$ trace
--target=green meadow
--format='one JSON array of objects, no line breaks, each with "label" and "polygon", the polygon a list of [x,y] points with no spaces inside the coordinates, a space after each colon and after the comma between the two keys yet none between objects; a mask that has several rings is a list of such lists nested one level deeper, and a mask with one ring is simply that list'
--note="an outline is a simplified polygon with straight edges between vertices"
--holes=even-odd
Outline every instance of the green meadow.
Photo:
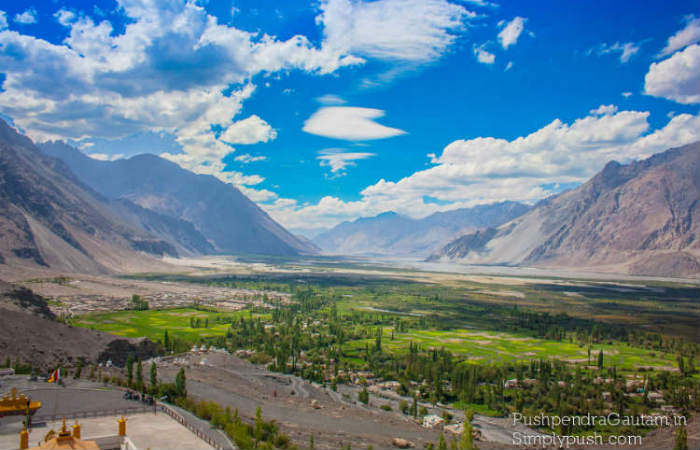
[{"label": "green meadow", "polygon": [[[411,330],[405,333],[394,332],[393,337],[390,328],[384,328],[382,335],[382,348],[395,353],[407,352],[411,343],[425,350],[444,348],[472,363],[495,363],[555,358],[580,363],[588,363],[588,348],[565,340],[560,341],[535,338],[523,334],[498,332],[470,329],[459,329],[446,331],[438,330]],[[603,350],[605,367],[615,366],[621,370],[635,370],[641,366],[649,366],[667,369],[676,366],[675,355],[667,355],[633,346],[618,341],[610,344],[594,344],[591,349],[591,364],[597,364],[598,352]],[[364,351],[366,345],[375,346],[375,338],[351,341],[344,348],[351,354]]]},{"label": "green meadow", "polygon": [[[122,311],[84,315],[73,319],[71,323],[76,326],[98,330],[125,337],[147,337],[153,340],[162,340],[164,332],[167,328],[170,337],[176,337],[191,342],[198,342],[200,338],[221,336],[225,335],[227,330],[230,326],[230,319],[238,319],[242,317],[269,317],[269,315],[261,314],[252,314],[247,310],[231,312],[205,311],[192,308],[179,308],[175,309],[136,311]],[[190,318],[200,319],[200,327],[194,328],[190,326]],[[204,328],[204,322],[208,318],[208,327]]]},{"label": "green meadow", "polygon": [[[572,336],[574,330],[600,327],[623,327],[686,337],[695,329],[698,317],[697,286],[683,284],[642,282],[624,284],[586,280],[484,279],[476,281],[432,279],[429,274],[423,279],[392,278],[366,274],[294,273],[239,276],[230,275],[213,277],[165,276],[148,278],[182,282],[204,283],[233,288],[270,289],[291,293],[311,289],[313,297],[330,300],[315,313],[324,323],[331,315],[331,303],[338,315],[351,318],[352,338],[345,342],[343,349],[349,362],[362,364],[365,347],[374,345],[374,330],[381,327],[383,331],[383,350],[398,354],[407,352],[410,344],[417,345],[424,350],[444,348],[468,363],[491,364],[554,358],[582,364],[588,362],[588,346]],[[226,335],[232,319],[258,317],[270,321],[271,314],[252,314],[248,309],[235,312],[181,308],[175,309],[102,313],[73,318],[72,324],[128,337],[147,337],[160,341],[166,328],[169,335],[190,343]],[[642,366],[668,370],[677,366],[676,354],[664,352],[649,346],[631,345],[618,339],[604,338],[591,346],[591,363],[596,365],[598,353],[603,350],[605,368],[614,366],[623,371],[635,371]],[[542,329],[524,329],[513,309],[550,315],[551,322]],[[558,340],[544,333],[550,325],[560,326],[569,332]],[[190,327],[190,319],[208,320],[209,327]],[[400,321],[408,326],[399,331],[392,325]]]}]

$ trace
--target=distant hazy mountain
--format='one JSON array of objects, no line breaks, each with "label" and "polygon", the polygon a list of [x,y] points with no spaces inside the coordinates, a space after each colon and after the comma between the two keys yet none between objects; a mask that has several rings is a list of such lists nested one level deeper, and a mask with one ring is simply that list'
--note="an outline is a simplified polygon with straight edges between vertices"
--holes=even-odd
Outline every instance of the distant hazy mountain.
[{"label": "distant hazy mountain", "polygon": [[655,155],[645,160],[623,165],[613,161],[585,184],[539,203],[531,211],[499,227],[483,230],[458,238],[431,256],[430,260],[455,261],[472,264],[559,266],[612,270],[637,274],[669,276],[688,276],[700,273],[699,217],[698,200],[700,187],[700,145],[696,143]]},{"label": "distant hazy mountain", "polygon": [[529,210],[529,206],[515,202],[499,203],[436,213],[421,219],[414,219],[391,212],[383,213],[375,217],[358,219],[352,222],[343,222],[332,229],[317,236],[313,241],[326,252],[335,254],[358,255],[426,256],[455,237],[485,227],[494,227],[521,215]]},{"label": "distant hazy mountain", "polygon": [[[60,142],[40,144],[43,153],[63,160],[85,184],[110,199],[125,199],[147,210],[193,225],[194,231],[201,234],[211,246],[210,250],[194,233],[184,233],[183,237],[202,252],[239,253],[282,255],[294,255],[316,252],[314,246],[290,233],[271,218],[265,212],[233,186],[208,175],[198,175],[184,169],[174,163],[151,154],[138,155],[131,158],[114,161],[99,161],[88,157],[76,149]],[[164,225],[151,227],[150,219],[139,212],[137,220],[147,229],[156,228],[153,233],[158,234]],[[168,230],[161,231],[167,234],[172,232]]]},{"label": "distant hazy mountain", "polygon": [[209,254],[214,252],[214,246],[207,240],[205,236],[196,229],[193,224],[187,221],[161,214],[139,206],[126,199],[118,199],[110,202],[112,209],[126,222],[153,235],[171,243],[177,250],[177,256],[184,256],[202,254]]},{"label": "distant hazy mountain", "polygon": [[112,208],[111,202],[81,183],[61,161],[43,155],[31,142],[0,119],[0,263],[21,266],[45,266],[71,271],[91,273],[154,268],[160,263],[141,252],[156,254],[176,254],[177,250],[171,243],[123,220]]}]

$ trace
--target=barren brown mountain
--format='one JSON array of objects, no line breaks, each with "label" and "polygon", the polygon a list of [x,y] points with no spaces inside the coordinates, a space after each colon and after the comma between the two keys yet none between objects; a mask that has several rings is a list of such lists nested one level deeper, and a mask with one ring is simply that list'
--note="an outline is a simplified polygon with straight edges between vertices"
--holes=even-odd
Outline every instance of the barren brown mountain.
[{"label": "barren brown mountain", "polygon": [[42,155],[29,139],[19,134],[4,122],[0,120],[0,263],[16,266],[44,266],[73,272],[92,273],[153,269],[163,265],[151,256],[176,255],[178,250],[172,243],[159,238],[139,227],[136,221],[127,222],[127,214],[118,215],[110,202],[77,180],[61,161]]},{"label": "barren brown mountain", "polygon": [[624,165],[614,161],[608,163],[603,170],[581,186],[541,202],[529,212],[497,228],[487,229],[458,238],[430,257],[430,260],[456,261],[469,264],[483,264],[574,267],[645,275],[689,277],[700,273],[699,218],[698,202],[700,181],[700,145],[696,143],[669,150],[644,160]]},{"label": "barren brown mountain", "polygon": [[[131,205],[130,216],[139,207],[138,221],[150,229],[164,231],[163,237],[174,236],[178,242],[192,248],[200,253],[287,255],[312,254],[317,250],[313,244],[290,233],[233,185],[222,181],[211,175],[196,174],[184,169],[172,162],[152,154],[144,154],[114,161],[98,161],[61,142],[48,142],[38,146],[43,153],[62,160],[76,177],[92,189],[114,202],[126,202]],[[152,219],[144,213],[155,214],[190,226],[189,231],[180,226],[180,232],[172,233],[172,222],[166,228],[161,225],[150,226]],[[206,239],[206,246],[200,243],[201,239],[194,232]]]}]

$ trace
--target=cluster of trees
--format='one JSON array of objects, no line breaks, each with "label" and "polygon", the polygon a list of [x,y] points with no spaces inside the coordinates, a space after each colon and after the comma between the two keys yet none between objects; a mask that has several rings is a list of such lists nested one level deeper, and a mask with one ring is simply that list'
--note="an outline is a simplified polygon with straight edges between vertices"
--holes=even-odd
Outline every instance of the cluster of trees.
[{"label": "cluster of trees", "polygon": [[193,343],[189,340],[181,338],[177,336],[170,336],[167,328],[163,333],[163,339],[159,342],[162,346],[164,353],[180,353],[188,351],[191,347]]},{"label": "cluster of trees", "polygon": [[215,401],[195,401],[187,397],[178,401],[178,405],[188,410],[200,418],[209,421],[212,426],[225,432],[235,443],[240,449],[295,449],[288,436],[279,431],[279,427],[274,420],[265,421],[262,416],[261,408],[257,407],[254,423],[247,423],[240,418],[237,408],[232,412],[229,406],[223,408]]},{"label": "cluster of trees", "polygon": [[[504,323],[519,330],[529,329],[535,334],[549,339],[577,341],[579,345],[588,347],[589,355],[588,367],[584,368],[556,360],[534,360],[526,363],[480,364],[467,364],[444,349],[426,348],[410,343],[407,353],[388,352],[383,341],[388,339],[384,331],[388,326],[392,330],[388,335],[428,325],[433,318],[399,318],[393,314],[354,312],[339,314],[336,305],[337,298],[326,298],[309,287],[295,290],[292,305],[275,305],[272,324],[258,318],[238,318],[227,332],[226,341],[230,349],[246,348],[256,351],[256,362],[266,362],[271,370],[296,374],[312,381],[334,385],[347,381],[338,373],[352,368],[370,371],[378,377],[400,381],[399,394],[411,396],[417,390],[417,398],[434,404],[458,401],[482,406],[494,413],[548,411],[558,413],[583,413],[610,408],[626,413],[649,412],[654,406],[646,397],[633,399],[626,395],[625,379],[617,374],[617,368],[608,364],[603,351],[591,351],[594,344],[620,338],[633,342],[661,346],[689,352],[690,356],[679,358],[680,374],[662,371],[647,374],[645,391],[660,389],[671,403],[686,410],[699,408],[697,390],[690,378],[695,370],[694,346],[682,345],[675,339],[657,339],[651,334],[645,337],[639,332],[629,332],[617,327],[606,328],[597,323],[560,314],[536,313],[509,308]],[[530,380],[514,389],[504,389],[507,379]],[[349,341],[365,340],[364,348],[347,347]],[[364,403],[370,399],[364,388],[357,399]],[[610,383],[593,383],[594,378],[613,379]]]},{"label": "cluster of trees", "polygon": [[19,356],[15,357],[14,362],[11,362],[11,358],[7,355],[4,362],[0,367],[7,368],[13,368],[16,374],[30,374],[34,372],[31,362],[27,363],[24,363]]},{"label": "cluster of trees", "polygon": [[190,328],[209,328],[209,320],[208,318],[204,318],[204,320],[198,317],[197,318],[193,317],[190,317]]},{"label": "cluster of trees", "polygon": [[[133,355],[128,354],[125,369],[127,374],[125,379],[114,377],[109,381],[143,393],[161,397],[165,397],[170,401],[175,401],[187,397],[185,373],[184,368],[180,369],[177,374],[174,383],[162,383],[158,381],[157,367],[155,362],[151,362],[149,373],[149,380],[148,385],[145,381],[143,364],[140,359],[135,359]],[[91,378],[94,373],[94,369],[91,369]]]},{"label": "cluster of trees", "polygon": [[143,299],[138,295],[134,294],[131,299],[126,309],[130,310],[134,310],[141,311],[149,309],[149,302]]}]

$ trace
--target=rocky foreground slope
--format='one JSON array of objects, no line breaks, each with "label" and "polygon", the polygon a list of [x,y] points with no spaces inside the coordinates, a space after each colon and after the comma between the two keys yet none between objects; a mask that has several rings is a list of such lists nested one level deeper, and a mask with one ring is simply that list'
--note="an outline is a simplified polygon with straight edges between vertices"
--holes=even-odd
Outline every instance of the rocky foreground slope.
[{"label": "rocky foreground slope", "polygon": [[23,287],[0,281],[0,355],[10,358],[13,364],[17,357],[22,365],[31,364],[34,369],[45,372],[61,364],[74,366],[80,358],[87,364],[110,360],[115,364],[123,365],[129,353],[144,359],[156,354],[159,347],[148,339],[126,339],[105,333],[82,328],[75,328],[55,320],[55,316],[50,310],[44,298]]},{"label": "rocky foreground slope", "polygon": [[581,186],[540,202],[529,212],[496,228],[489,228],[465,235],[451,242],[428,258],[432,261],[449,261],[471,264],[515,265],[601,269],[634,274],[664,276],[693,276],[700,273],[700,219],[698,205],[700,186],[700,145],[696,143],[672,149],[643,160],[624,165],[614,161],[608,163],[603,170]]}]

